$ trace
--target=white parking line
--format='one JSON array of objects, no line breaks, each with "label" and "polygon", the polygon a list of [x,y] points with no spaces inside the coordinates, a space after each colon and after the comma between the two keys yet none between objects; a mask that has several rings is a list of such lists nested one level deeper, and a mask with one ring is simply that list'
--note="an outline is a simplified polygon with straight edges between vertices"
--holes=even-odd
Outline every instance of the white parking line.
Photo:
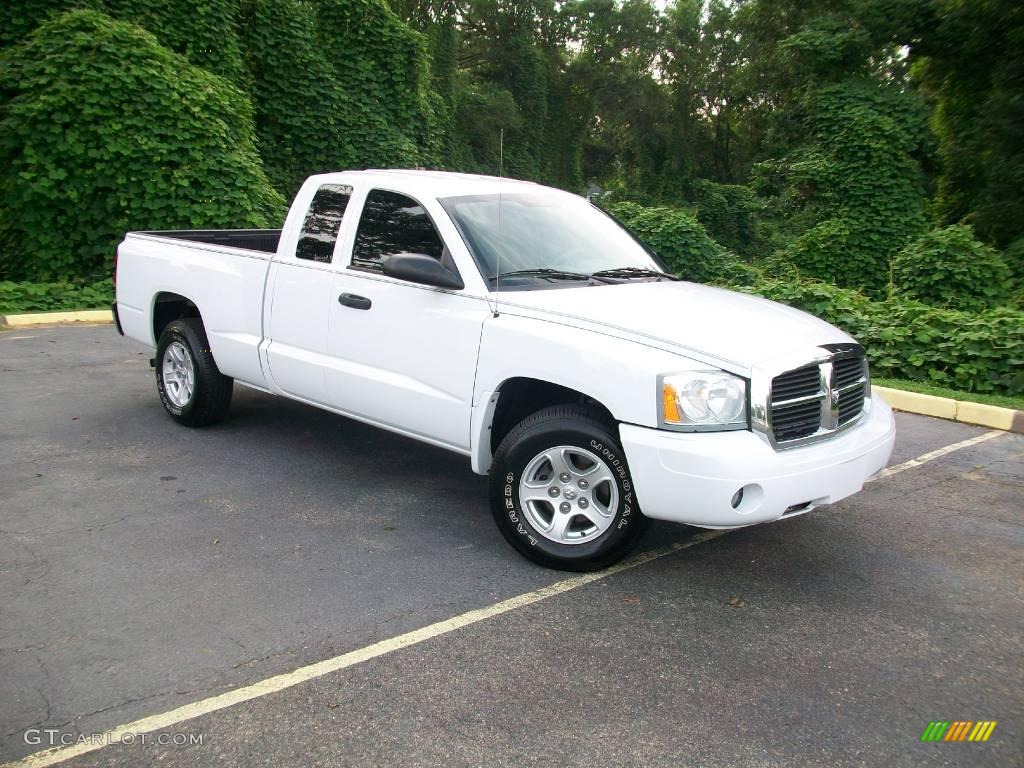
[{"label": "white parking line", "polygon": [[[686,541],[657,550],[640,554],[600,572],[581,574],[482,608],[472,610],[448,619],[318,662],[159,714],[147,717],[119,726],[104,733],[102,738],[47,749],[6,764],[0,768],[41,768],[61,763],[111,744],[119,743],[125,735],[163,731],[187,721],[257,698],[272,694],[336,671],[361,663],[570,591],[726,534],[729,530],[714,530],[698,534]],[[953,452],[1001,436],[1004,432],[995,430],[936,450],[884,470],[876,479],[880,479],[924,464]]]}]

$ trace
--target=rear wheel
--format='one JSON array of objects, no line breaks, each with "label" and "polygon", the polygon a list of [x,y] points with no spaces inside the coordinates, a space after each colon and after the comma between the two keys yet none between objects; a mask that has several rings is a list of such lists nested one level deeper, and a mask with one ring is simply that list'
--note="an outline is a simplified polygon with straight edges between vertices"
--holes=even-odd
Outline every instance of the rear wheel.
[{"label": "rear wheel", "polygon": [[194,427],[204,426],[223,420],[229,410],[234,380],[221,374],[215,363],[202,322],[197,318],[186,318],[173,321],[162,332],[157,346],[156,365],[157,386],[161,401],[168,414],[181,424]]},{"label": "rear wheel", "polygon": [[646,522],[637,505],[628,466],[613,429],[584,406],[565,405],[546,408],[520,422],[502,442],[494,457],[490,485],[492,513],[502,534],[521,553],[540,564],[557,569],[584,571],[601,569],[621,559],[630,551],[643,531]]}]

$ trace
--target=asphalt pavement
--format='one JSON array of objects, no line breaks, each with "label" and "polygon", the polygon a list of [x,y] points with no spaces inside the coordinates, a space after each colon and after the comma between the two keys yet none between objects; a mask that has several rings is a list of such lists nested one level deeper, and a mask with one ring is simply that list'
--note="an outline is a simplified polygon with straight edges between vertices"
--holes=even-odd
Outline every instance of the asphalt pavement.
[{"label": "asphalt pavement", "polygon": [[[533,604],[266,696],[184,722],[172,731],[202,738],[201,745],[114,745],[73,759],[65,765],[395,765],[1019,766],[1024,756],[1024,437],[1007,433],[872,483],[851,500],[776,524],[731,532]],[[467,459],[315,409],[238,387],[229,422],[202,431],[178,427],[164,414],[156,395],[147,349],[117,336],[110,326],[15,329],[0,334],[0,760],[17,760],[48,745],[26,743],[26,729],[53,728],[63,734],[90,734],[200,700],[567,579],[521,559],[500,537],[487,510],[486,480],[470,473]],[[966,425],[899,414],[895,464],[986,432]],[[931,720],[999,721],[986,743],[920,743],[921,733]],[[642,553],[692,541],[695,529],[655,523],[641,546]]]}]

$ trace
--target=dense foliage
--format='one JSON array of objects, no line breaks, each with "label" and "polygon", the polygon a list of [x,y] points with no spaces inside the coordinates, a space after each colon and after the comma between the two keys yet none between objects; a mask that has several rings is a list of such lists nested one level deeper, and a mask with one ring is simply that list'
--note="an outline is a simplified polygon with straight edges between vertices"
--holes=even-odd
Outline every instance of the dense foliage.
[{"label": "dense foliage", "polygon": [[0,314],[103,308],[107,307],[114,301],[114,286],[111,278],[93,282],[22,282],[0,281]]},{"label": "dense foliage", "polygon": [[753,191],[745,185],[721,184],[705,180],[697,180],[694,185],[696,213],[698,221],[715,241],[743,255],[755,255],[759,249],[757,205]]},{"label": "dense foliage", "polygon": [[699,223],[685,211],[666,207],[643,207],[631,202],[612,204],[608,211],[629,229],[662,259],[668,268],[685,279],[697,282],[711,282],[720,281],[743,283],[751,273],[733,254],[711,239]]},{"label": "dense foliage", "polygon": [[327,0],[312,7],[301,0],[242,0],[239,24],[253,90],[256,130],[269,179],[289,199],[309,174],[353,167],[403,167],[438,163],[442,138],[437,132],[445,107],[433,100],[429,87],[429,61],[424,37],[403,24],[382,0]]},{"label": "dense foliage", "polygon": [[0,253],[4,258],[0,272],[38,280],[55,280],[108,273],[115,246],[126,230],[210,226],[264,226],[280,218],[284,202],[266,180],[253,140],[249,102],[235,87],[158,45],[154,37],[137,26],[113,20],[94,11],[74,11],[46,23],[4,57],[0,69],[0,193],[5,203],[0,211]]},{"label": "dense foliage", "polygon": [[793,261],[806,274],[844,286],[864,289],[877,295],[883,292],[887,283],[889,258],[904,242],[925,228],[923,176],[914,156],[927,139],[927,116],[918,103],[901,92],[876,86],[867,80],[828,86],[815,93],[810,109],[808,138],[788,157],[776,164],[776,171],[784,180],[784,193],[793,209],[805,209],[812,226],[799,234],[788,248]]},{"label": "dense foliage", "polygon": [[931,231],[911,243],[896,255],[892,262],[893,283],[897,293],[935,306],[956,308],[966,310],[979,310],[1000,305],[1008,299],[1010,285],[1009,269],[999,253],[977,240],[970,226],[954,225]]}]

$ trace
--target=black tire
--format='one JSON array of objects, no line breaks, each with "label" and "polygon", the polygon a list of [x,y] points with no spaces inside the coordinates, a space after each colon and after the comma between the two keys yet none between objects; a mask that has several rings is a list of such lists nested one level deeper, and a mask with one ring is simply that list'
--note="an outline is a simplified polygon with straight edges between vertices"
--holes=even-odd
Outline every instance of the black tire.
[{"label": "black tire", "polygon": [[[158,393],[165,410],[178,423],[191,427],[201,427],[216,423],[224,419],[229,409],[233,390],[233,379],[222,374],[216,366],[202,322],[199,318],[185,318],[170,322],[163,331],[158,342],[156,356],[156,377]],[[176,404],[169,397],[163,374],[163,361],[166,350],[173,342],[179,342],[189,356],[193,367],[195,383],[191,396],[183,405]]]},{"label": "black tire", "polygon": [[[603,421],[590,409],[575,405],[560,405],[546,408],[524,419],[505,437],[495,454],[490,475],[490,497],[492,513],[499,529],[508,542],[527,558],[550,568],[573,571],[600,570],[622,559],[634,546],[646,527],[647,520],[642,514],[637,503],[630,473],[614,427]],[[618,486],[618,503],[608,528],[597,537],[581,543],[562,544],[545,536],[525,512],[519,497],[520,481],[533,459],[543,452],[557,446],[575,446],[602,458]]]}]

